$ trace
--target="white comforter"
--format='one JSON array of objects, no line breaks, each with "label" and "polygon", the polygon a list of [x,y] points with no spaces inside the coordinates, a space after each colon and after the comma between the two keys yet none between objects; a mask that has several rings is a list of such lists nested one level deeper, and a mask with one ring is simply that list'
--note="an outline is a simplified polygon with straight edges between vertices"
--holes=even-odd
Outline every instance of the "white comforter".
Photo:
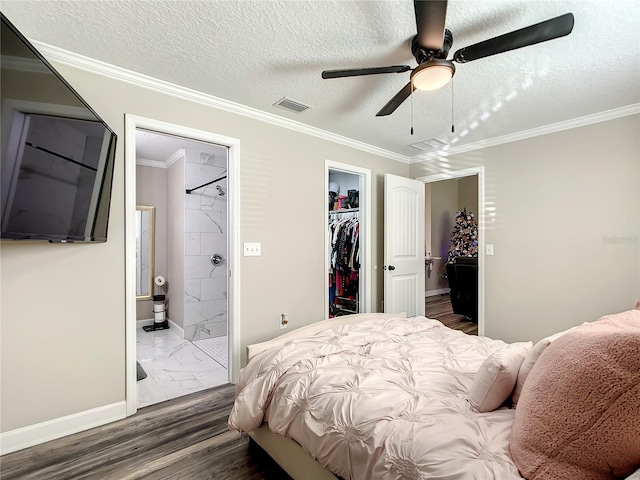
[{"label": "white comforter", "polygon": [[274,432],[294,439],[324,466],[345,479],[493,479],[504,480],[521,478],[508,453],[508,442],[514,411],[506,408],[487,413],[475,413],[465,398],[475,373],[486,357],[504,345],[502,341],[468,335],[448,328],[438,321],[420,317],[407,319],[373,320],[334,328],[260,353],[243,370],[237,389],[238,395],[229,419],[230,428],[252,431],[266,421]]}]

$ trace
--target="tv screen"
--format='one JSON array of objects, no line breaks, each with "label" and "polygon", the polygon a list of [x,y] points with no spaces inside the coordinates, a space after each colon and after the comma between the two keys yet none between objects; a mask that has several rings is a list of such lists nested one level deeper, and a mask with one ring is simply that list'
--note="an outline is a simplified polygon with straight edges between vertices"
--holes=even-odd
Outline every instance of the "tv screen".
[{"label": "tv screen", "polygon": [[8,20],[0,13],[2,22],[0,43],[1,147],[0,185],[1,239],[19,239],[46,240],[52,242],[106,242],[115,153],[116,135],[62,77]]}]

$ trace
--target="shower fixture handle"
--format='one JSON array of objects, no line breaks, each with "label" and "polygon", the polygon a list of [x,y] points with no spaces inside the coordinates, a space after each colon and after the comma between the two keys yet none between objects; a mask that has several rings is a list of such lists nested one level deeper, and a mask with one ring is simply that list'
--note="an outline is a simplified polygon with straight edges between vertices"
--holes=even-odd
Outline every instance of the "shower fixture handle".
[{"label": "shower fixture handle", "polygon": [[210,262],[213,266],[217,266],[222,264],[224,262],[224,258],[221,254],[215,253],[217,254],[213,254],[210,258]]}]

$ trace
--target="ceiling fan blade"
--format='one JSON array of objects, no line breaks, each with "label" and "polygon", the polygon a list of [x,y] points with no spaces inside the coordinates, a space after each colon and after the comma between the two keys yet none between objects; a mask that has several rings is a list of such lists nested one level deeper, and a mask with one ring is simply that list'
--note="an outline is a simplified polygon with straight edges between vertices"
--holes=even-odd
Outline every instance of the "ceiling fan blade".
[{"label": "ceiling fan blade", "polygon": [[328,70],[322,71],[322,78],[324,79],[348,77],[364,75],[382,74],[391,73],[403,73],[412,70],[412,67],[405,65],[395,65],[397,66],[378,67],[358,69]]},{"label": "ceiling fan blade", "polygon": [[376,114],[377,117],[390,115],[392,113],[411,95],[412,89],[411,82],[410,82],[402,89]]},{"label": "ceiling fan blade", "polygon": [[414,0],[414,6],[416,21],[418,45],[425,50],[434,51],[438,51],[442,49],[443,43],[447,5],[447,0]]},{"label": "ceiling fan blade", "polygon": [[572,31],[574,24],[574,17],[572,13],[568,13],[561,16],[478,43],[461,49],[455,52],[453,59],[455,62],[464,63],[497,54],[539,43],[568,35]]}]

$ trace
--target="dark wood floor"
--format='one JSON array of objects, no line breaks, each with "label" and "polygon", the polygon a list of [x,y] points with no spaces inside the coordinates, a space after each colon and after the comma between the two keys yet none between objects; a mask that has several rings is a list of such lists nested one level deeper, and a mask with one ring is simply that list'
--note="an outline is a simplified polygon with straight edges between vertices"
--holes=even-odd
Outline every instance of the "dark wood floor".
[{"label": "dark wood floor", "polygon": [[140,409],[137,414],[123,420],[6,455],[0,458],[0,478],[4,480],[16,479],[61,480],[79,479],[120,480],[142,479],[147,480],[202,480],[206,479],[227,480],[292,480],[285,472],[253,442],[248,442],[246,435],[241,441],[239,433],[228,430],[227,421],[234,398],[235,386],[226,385]]},{"label": "dark wood floor", "polygon": [[[226,385],[140,409],[137,414],[123,420],[6,455],[0,458],[0,480],[59,480],[80,479],[119,480],[202,480],[206,479],[227,480],[291,480],[289,476],[258,446],[228,429],[227,420],[234,398],[235,386]],[[453,314],[448,295],[426,298],[426,316],[440,320],[449,327],[477,335],[477,324],[465,320],[464,316]]]},{"label": "dark wood floor", "polygon": [[468,334],[477,335],[478,333],[477,323],[466,320],[464,316],[453,313],[449,295],[439,295],[426,297],[425,316],[429,318],[437,319],[450,328],[463,331]]}]

